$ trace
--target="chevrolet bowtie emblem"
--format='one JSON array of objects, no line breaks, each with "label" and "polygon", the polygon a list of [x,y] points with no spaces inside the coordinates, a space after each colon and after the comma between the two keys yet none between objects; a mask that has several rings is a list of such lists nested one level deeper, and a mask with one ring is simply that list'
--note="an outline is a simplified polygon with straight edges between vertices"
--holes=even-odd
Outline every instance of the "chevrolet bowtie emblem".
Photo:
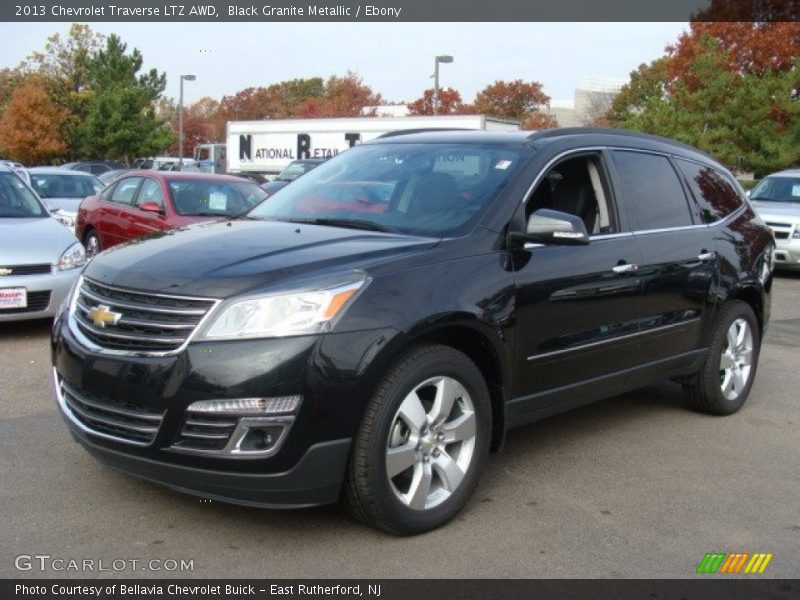
[{"label": "chevrolet bowtie emblem", "polygon": [[12,269],[4,268],[0,268],[0,276],[4,276],[12,274],[13,270]]},{"label": "chevrolet bowtie emblem", "polygon": [[108,325],[115,326],[122,317],[121,313],[112,312],[108,306],[102,305],[98,305],[89,310],[87,314],[88,317],[97,327],[104,328]]}]

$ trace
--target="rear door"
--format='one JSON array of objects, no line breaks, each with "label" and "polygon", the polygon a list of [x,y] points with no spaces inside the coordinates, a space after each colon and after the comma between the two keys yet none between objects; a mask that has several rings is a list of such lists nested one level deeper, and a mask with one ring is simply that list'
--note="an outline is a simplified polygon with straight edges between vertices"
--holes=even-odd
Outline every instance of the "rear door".
[{"label": "rear door", "polygon": [[[643,298],[638,309],[641,333],[638,354],[642,363],[651,364],[656,372],[663,366],[666,372],[675,367],[673,360],[705,345],[703,337],[706,320],[712,317],[713,305],[709,292],[716,270],[715,246],[707,226],[700,222],[671,157],[657,153],[629,150],[615,150],[611,153],[616,185],[633,230],[641,257],[637,271],[642,284]],[[656,375],[650,370],[648,376]]]}]

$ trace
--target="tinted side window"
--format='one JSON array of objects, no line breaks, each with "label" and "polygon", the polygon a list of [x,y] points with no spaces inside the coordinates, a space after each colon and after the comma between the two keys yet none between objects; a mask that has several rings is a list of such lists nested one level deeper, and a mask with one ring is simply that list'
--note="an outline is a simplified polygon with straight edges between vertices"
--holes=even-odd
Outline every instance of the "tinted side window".
[{"label": "tinted side window", "polygon": [[163,209],[164,207],[164,201],[160,184],[156,181],[148,178],[143,183],[136,202],[137,206],[147,203],[154,203],[158,205]]},{"label": "tinted side window", "polygon": [[702,218],[705,223],[710,223],[726,217],[739,208],[742,204],[742,200],[738,192],[725,176],[711,167],[683,160],[676,160],[679,168],[685,177],[694,196],[700,207]]},{"label": "tinted side window", "polygon": [[141,177],[125,178],[117,184],[110,199],[111,201],[119,204],[130,205],[132,204],[137,189],[141,181]]},{"label": "tinted side window", "polygon": [[615,166],[628,200],[631,204],[632,216],[635,230],[647,230],[691,225],[693,222],[685,194],[677,174],[666,157],[638,152],[613,151]]}]

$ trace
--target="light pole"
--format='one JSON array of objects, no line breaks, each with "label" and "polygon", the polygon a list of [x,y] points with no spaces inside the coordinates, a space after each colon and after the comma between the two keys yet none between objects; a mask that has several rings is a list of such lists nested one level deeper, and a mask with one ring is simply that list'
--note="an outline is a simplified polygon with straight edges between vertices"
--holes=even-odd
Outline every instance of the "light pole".
[{"label": "light pole", "polygon": [[184,74],[180,76],[180,87],[178,111],[179,127],[179,170],[182,170],[183,166],[184,146],[183,115],[183,87],[184,81],[192,81],[196,80],[196,76],[192,74]]},{"label": "light pole", "polygon": [[439,103],[439,63],[453,63],[453,56],[447,55],[440,55],[435,57],[434,86],[433,111],[434,116],[438,115]]}]

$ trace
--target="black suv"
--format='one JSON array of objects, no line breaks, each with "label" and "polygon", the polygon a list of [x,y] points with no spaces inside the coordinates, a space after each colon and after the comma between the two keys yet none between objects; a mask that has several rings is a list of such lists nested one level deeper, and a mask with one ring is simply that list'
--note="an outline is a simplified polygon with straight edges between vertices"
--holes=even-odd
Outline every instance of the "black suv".
[{"label": "black suv", "polygon": [[774,240],[729,172],[703,153],[669,140],[616,130],[562,129],[536,133],[451,131],[399,134],[359,145],[319,166],[239,219],[159,233],[98,255],[86,268],[54,324],[52,350],[55,399],[76,440],[102,462],[135,475],[205,497],[254,506],[305,506],[335,502],[341,495],[357,518],[392,533],[413,534],[437,527],[454,516],[474,491],[489,451],[501,448],[507,429],[666,378],[680,382],[693,408],[720,416],[733,413],[745,403],[755,375],[762,336],[769,319]]}]

